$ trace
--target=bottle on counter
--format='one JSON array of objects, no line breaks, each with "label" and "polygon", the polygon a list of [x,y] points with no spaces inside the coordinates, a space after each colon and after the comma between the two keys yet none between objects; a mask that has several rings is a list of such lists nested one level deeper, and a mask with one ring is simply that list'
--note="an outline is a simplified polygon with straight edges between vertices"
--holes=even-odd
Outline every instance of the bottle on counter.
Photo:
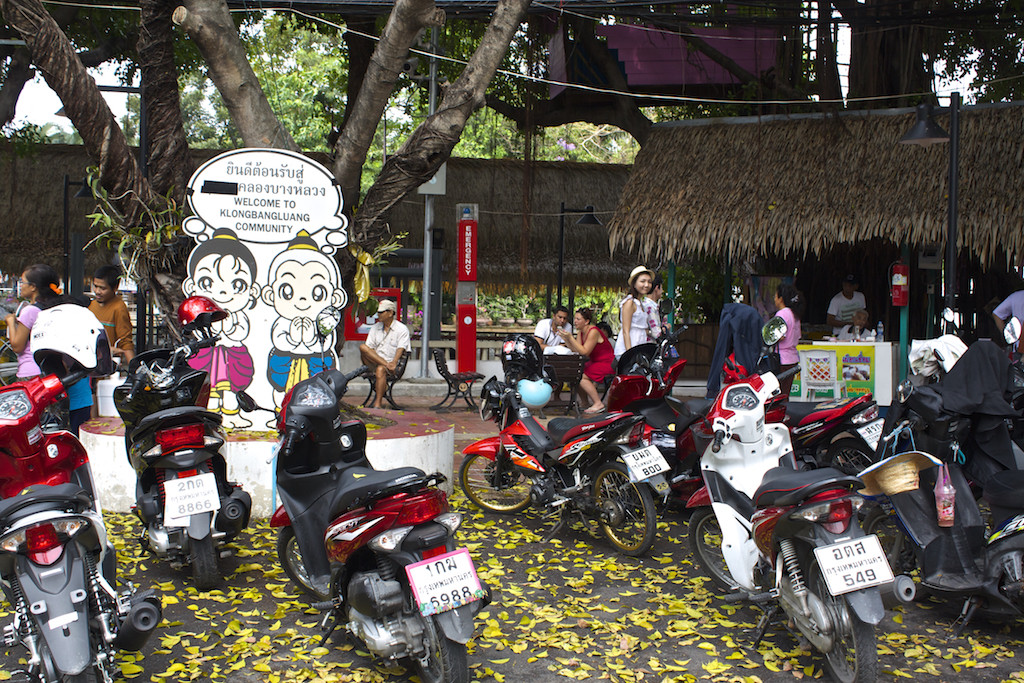
[{"label": "bottle on counter", "polygon": [[875,340],[874,341],[878,342],[882,342],[884,339],[884,326],[882,321],[879,321],[876,328]]},{"label": "bottle on counter", "polygon": [[955,505],[955,489],[951,481],[947,463],[943,463],[939,468],[934,491],[937,514],[937,522],[940,527],[950,527],[954,525]]}]

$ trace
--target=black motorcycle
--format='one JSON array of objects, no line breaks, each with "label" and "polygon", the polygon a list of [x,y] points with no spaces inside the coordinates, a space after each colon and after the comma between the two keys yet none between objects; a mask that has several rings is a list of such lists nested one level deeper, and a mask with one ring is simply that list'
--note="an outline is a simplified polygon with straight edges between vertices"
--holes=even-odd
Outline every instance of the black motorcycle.
[{"label": "black motorcycle", "polygon": [[211,323],[227,316],[211,301],[192,296],[178,310],[186,333],[193,336],[174,349],[159,349],[141,353],[130,361],[127,382],[114,389],[113,400],[124,423],[128,458],[137,475],[135,512],[146,527],[142,539],[143,546],[178,567],[191,565],[194,582],[200,590],[212,589],[222,578],[218,566],[220,547],[238,535],[248,524],[252,498],[236,483],[227,480],[226,463],[221,449],[226,440],[220,415],[203,409],[210,392],[207,372],[191,368],[186,361],[197,351],[216,345],[217,337],[211,333]]}]

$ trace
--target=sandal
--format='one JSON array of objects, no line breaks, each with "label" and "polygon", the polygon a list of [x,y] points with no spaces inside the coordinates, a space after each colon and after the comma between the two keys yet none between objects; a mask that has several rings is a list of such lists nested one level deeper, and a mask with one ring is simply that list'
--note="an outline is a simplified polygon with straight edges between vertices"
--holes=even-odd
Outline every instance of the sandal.
[{"label": "sandal", "polygon": [[599,414],[605,411],[605,407],[602,405],[599,407],[592,406],[582,411],[585,414],[592,415]]}]

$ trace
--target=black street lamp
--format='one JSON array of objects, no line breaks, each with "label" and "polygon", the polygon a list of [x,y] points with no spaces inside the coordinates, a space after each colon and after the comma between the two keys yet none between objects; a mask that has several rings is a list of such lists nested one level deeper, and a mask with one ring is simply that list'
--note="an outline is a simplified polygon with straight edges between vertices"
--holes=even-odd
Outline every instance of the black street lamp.
[{"label": "black street lamp", "polygon": [[[958,231],[958,193],[959,139],[960,135],[959,118],[961,99],[959,92],[952,92],[950,98],[950,106],[946,108],[933,109],[930,104],[918,104],[916,124],[899,140],[900,144],[912,144],[926,147],[935,144],[949,142],[949,189],[944,282],[946,306],[954,310],[956,293],[956,246]],[[950,117],[950,130],[948,134],[931,119],[932,113],[948,112]]]},{"label": "black street lamp", "polygon": [[574,225],[583,225],[598,226],[603,225],[594,213],[594,206],[588,205],[582,209],[576,208],[568,208],[563,201],[560,205],[559,220],[558,266],[557,279],[557,307],[561,307],[562,303],[564,264],[565,215],[568,213],[583,214]]}]

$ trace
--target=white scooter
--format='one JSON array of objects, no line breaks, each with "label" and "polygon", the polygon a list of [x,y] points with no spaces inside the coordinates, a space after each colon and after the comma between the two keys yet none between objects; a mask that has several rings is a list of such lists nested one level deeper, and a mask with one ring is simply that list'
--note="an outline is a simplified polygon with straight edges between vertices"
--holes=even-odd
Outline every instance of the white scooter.
[{"label": "white scooter", "polygon": [[[826,658],[826,667],[834,680],[846,683],[868,683],[877,675],[877,649],[873,628],[885,613],[877,586],[892,580],[892,573],[876,536],[865,536],[855,515],[863,500],[853,491],[862,485],[859,479],[831,468],[797,471],[789,430],[781,423],[765,423],[765,403],[780,391],[779,379],[795,373],[795,368],[777,377],[769,372],[723,387],[707,415],[716,437],[702,456],[701,469],[710,506],[696,509],[689,520],[690,543],[697,562],[726,594],[726,600],[747,600],[766,607],[754,639],[760,640],[779,609]],[[786,324],[776,317],[762,330],[765,343],[772,346],[785,335]]]}]

